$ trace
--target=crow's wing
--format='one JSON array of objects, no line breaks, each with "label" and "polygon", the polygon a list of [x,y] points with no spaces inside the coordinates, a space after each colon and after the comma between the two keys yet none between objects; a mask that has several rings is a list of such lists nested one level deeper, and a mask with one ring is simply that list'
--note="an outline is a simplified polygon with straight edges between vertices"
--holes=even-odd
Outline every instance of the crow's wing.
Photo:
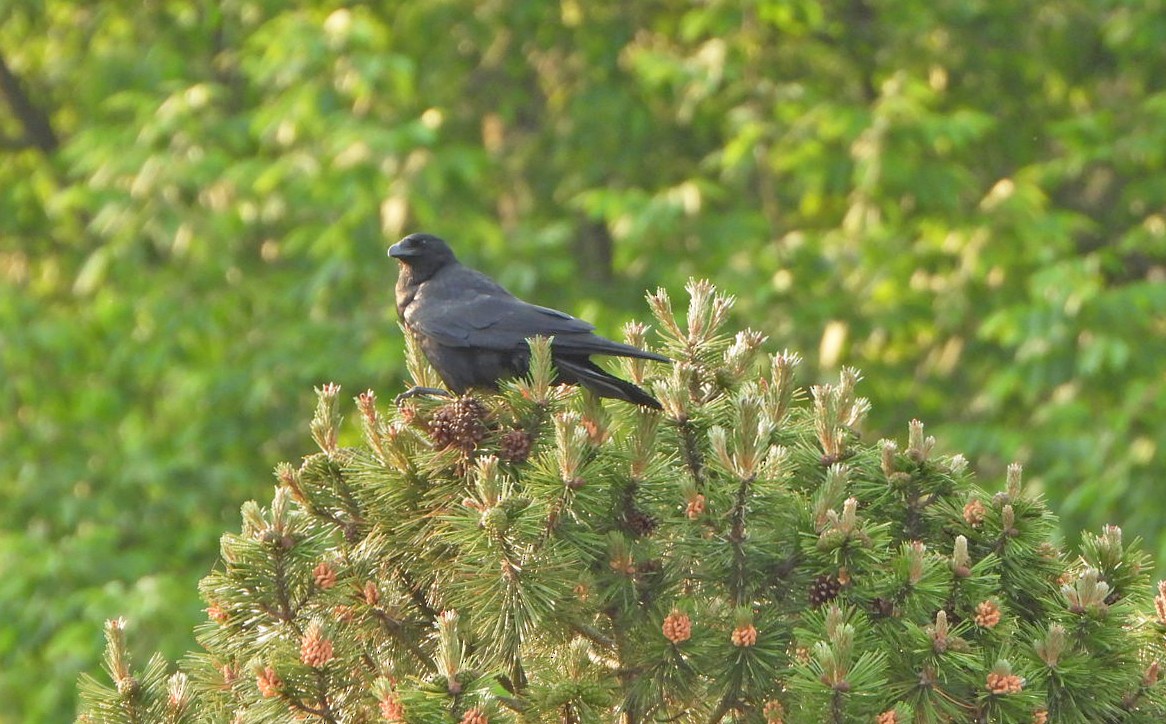
[{"label": "crow's wing", "polygon": [[507,350],[524,346],[526,338],[538,335],[553,336],[590,335],[593,325],[556,310],[529,304],[515,297],[497,283],[480,273],[460,265],[448,267],[422,284],[417,297],[406,312],[406,322],[420,333],[448,346]]},{"label": "crow's wing", "polygon": [[665,359],[658,356],[593,334],[594,325],[560,311],[527,303],[517,298],[484,274],[458,264],[446,268],[422,284],[417,296],[406,312],[406,322],[413,329],[440,344],[453,347],[467,347],[495,350],[520,350],[526,347],[526,339],[535,336],[554,337],[556,350],[581,354],[605,354]]}]

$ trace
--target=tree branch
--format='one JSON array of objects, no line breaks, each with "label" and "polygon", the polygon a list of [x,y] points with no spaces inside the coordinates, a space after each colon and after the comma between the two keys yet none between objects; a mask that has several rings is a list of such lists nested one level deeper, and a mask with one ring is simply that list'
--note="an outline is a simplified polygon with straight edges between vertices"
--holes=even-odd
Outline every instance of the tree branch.
[{"label": "tree branch", "polygon": [[59,140],[51,125],[48,115],[33,103],[23,85],[0,55],[0,92],[5,98],[13,113],[20,122],[24,130],[26,145],[34,146],[47,155],[53,153],[59,146]]}]

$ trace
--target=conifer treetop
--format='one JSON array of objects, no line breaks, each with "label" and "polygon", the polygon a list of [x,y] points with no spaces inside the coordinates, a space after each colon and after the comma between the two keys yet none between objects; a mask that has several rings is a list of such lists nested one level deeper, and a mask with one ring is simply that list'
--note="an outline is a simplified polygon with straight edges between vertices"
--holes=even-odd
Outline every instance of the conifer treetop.
[{"label": "conifer treetop", "polygon": [[[171,675],[159,656],[138,672],[129,660],[122,621],[107,626],[106,682],[84,678],[81,721],[535,722],[1152,722],[1166,719],[1166,695],[1159,681],[1166,629],[1166,582],[1151,587],[1149,558],[1111,525],[1069,555],[1055,544],[1056,520],[1014,465],[1000,486],[977,483],[964,456],[948,453],[917,419],[908,423],[905,441],[863,442],[860,431],[869,406],[854,368],[802,390],[795,383],[802,361],[795,352],[768,353],[763,334],[727,329],[734,299],[695,279],[681,320],[664,289],[647,297],[656,322],[626,326],[627,343],[662,352],[672,364],[621,359],[623,374],[661,400],[662,412],[603,402],[572,387],[557,386],[547,340],[531,339],[531,373],[496,392],[449,399],[413,398],[385,408],[371,390],[356,396],[354,427],[343,427],[339,387],[324,385],[309,430],[320,452],[278,467],[270,504],[244,504],[241,531],[223,535],[221,561],[199,586],[209,618],[197,631],[200,644]],[[412,346],[408,369],[421,387],[436,379]]]}]

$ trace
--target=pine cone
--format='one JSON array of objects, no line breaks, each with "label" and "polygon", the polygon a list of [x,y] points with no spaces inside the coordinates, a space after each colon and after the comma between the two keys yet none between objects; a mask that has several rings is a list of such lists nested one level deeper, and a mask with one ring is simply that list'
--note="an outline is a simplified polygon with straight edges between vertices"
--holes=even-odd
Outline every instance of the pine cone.
[{"label": "pine cone", "polygon": [[437,447],[442,448],[448,447],[453,442],[452,423],[453,413],[451,409],[452,405],[448,405],[440,408],[435,412],[428,425],[428,430],[430,437]]},{"label": "pine cone", "polygon": [[812,607],[817,608],[835,599],[838,595],[842,586],[835,577],[830,575],[823,575],[816,578],[809,589],[809,601]]},{"label": "pine cone", "polygon": [[373,607],[379,603],[379,592],[375,582],[371,580],[368,580],[361,591],[361,596],[368,606]]},{"label": "pine cone", "polygon": [[216,623],[223,624],[229,620],[229,615],[225,609],[218,603],[214,603],[204,610],[210,619],[215,621]]},{"label": "pine cone", "polygon": [[406,424],[411,425],[421,421],[419,416],[417,407],[415,402],[408,401],[401,403],[398,407],[399,415]]},{"label": "pine cone", "polygon": [[979,603],[976,607],[976,613],[974,618],[976,625],[985,628],[993,628],[1001,621],[1001,612],[998,606],[992,600],[986,600]]},{"label": "pine cone", "polygon": [[783,724],[783,718],[785,713],[783,705],[777,700],[769,700],[764,704],[763,713],[766,720],[766,724]]},{"label": "pine cone", "polygon": [[302,636],[300,658],[305,665],[317,668],[322,667],[333,659],[333,643],[325,637],[321,626],[317,623],[312,623]]},{"label": "pine cone", "polygon": [[492,537],[499,538],[504,535],[509,527],[510,520],[505,509],[495,506],[486,510],[481,517],[481,525]]},{"label": "pine cone", "polygon": [[514,463],[521,463],[527,460],[531,451],[532,443],[531,436],[522,429],[512,429],[505,433],[500,440],[499,456],[506,461]]},{"label": "pine cone", "polygon": [[283,683],[273,667],[267,666],[257,674],[256,682],[258,690],[263,697],[270,698],[278,696],[280,691],[283,687]]},{"label": "pine cone", "polygon": [[997,695],[1002,695],[1019,693],[1023,689],[1024,683],[1022,678],[1014,674],[1007,674],[995,672],[990,672],[987,676],[987,686],[988,690]]},{"label": "pine cone", "polygon": [[222,682],[224,686],[228,687],[232,686],[239,676],[239,671],[237,666],[227,663],[217,668],[222,678]]},{"label": "pine cone", "polygon": [[475,708],[470,710],[465,713],[460,721],[460,724],[488,724],[488,719],[484,713],[480,710]]},{"label": "pine cone", "polygon": [[894,603],[889,599],[882,597],[877,597],[871,602],[872,610],[878,615],[884,617],[892,617],[897,615]]},{"label": "pine cone", "polygon": [[429,423],[429,435],[437,446],[442,448],[454,446],[465,452],[470,452],[482,441],[487,431],[485,420],[488,414],[487,408],[478,400],[471,396],[465,396],[443,406],[436,411]]},{"label": "pine cone", "polygon": [[756,644],[758,633],[756,628],[751,624],[743,626],[739,626],[732,631],[731,638],[731,642],[738,647],[750,647]]},{"label": "pine cone", "polygon": [[968,525],[974,528],[979,528],[986,516],[987,511],[983,503],[978,499],[973,499],[964,506],[963,512],[963,516]]},{"label": "pine cone", "polygon": [[390,693],[379,701],[379,706],[382,717],[389,722],[394,724],[405,721],[405,710],[398,695],[395,693]]},{"label": "pine cone", "polygon": [[335,585],[337,578],[336,572],[325,562],[320,562],[313,570],[314,579],[317,585],[322,589],[330,589]]},{"label": "pine cone", "polygon": [[675,609],[663,620],[662,631],[665,637],[674,644],[678,644],[691,638],[692,626],[691,619],[685,614]]},{"label": "pine cone", "polygon": [[658,574],[663,570],[663,565],[661,560],[657,558],[649,558],[637,564],[637,570],[638,578],[642,579],[646,577]]},{"label": "pine cone", "polygon": [[689,519],[694,520],[698,518],[704,513],[706,506],[706,499],[703,494],[697,493],[687,502],[686,510],[686,514]]},{"label": "pine cone", "polygon": [[657,520],[652,516],[636,508],[628,512],[626,520],[628,529],[638,537],[645,537],[650,535],[655,529],[657,525]]}]

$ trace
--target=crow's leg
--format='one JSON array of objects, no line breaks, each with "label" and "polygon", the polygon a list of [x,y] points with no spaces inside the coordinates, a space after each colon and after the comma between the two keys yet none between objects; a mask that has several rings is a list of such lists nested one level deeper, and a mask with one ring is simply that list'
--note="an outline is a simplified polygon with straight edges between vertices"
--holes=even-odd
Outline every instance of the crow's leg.
[{"label": "crow's leg", "polygon": [[415,386],[395,397],[394,404],[399,405],[405,400],[420,395],[433,396],[454,397],[452,392],[439,388]]}]

